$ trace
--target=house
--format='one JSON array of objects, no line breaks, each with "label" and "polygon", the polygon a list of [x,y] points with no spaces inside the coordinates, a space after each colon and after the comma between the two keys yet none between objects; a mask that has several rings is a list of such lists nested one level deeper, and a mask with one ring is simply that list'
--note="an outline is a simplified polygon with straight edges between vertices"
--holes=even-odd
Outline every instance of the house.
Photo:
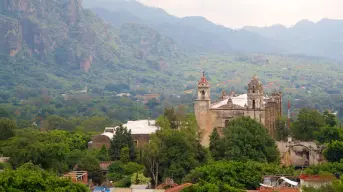
[{"label": "house", "polygon": [[310,187],[319,188],[326,185],[331,184],[331,182],[337,179],[334,175],[327,175],[323,176],[315,175],[300,175],[300,181],[302,186]]},{"label": "house", "polygon": [[280,152],[281,158],[281,162],[282,164],[287,166],[306,167],[311,165],[315,165],[326,162],[326,160],[323,155],[324,146],[318,145],[317,143],[313,142],[296,141],[292,140],[292,137],[288,137],[288,141],[287,142],[283,141],[277,141],[276,144]]},{"label": "house", "polygon": [[[155,120],[139,120],[135,121],[129,121],[125,124],[122,126],[125,127],[129,130],[131,130],[131,134],[133,138],[135,144],[137,148],[140,148],[149,143],[150,139],[150,135],[160,129],[159,128],[159,127],[155,125]],[[110,147],[112,138],[115,134],[115,129],[119,127],[118,126],[116,127],[106,127],[103,133],[96,136],[88,143],[88,148],[91,149],[100,149],[104,145],[108,148]]]},{"label": "house", "polygon": [[159,102],[160,96],[160,94],[146,94],[142,95],[139,95],[135,97],[144,103],[144,104],[148,103],[149,100],[153,100],[154,99]]}]

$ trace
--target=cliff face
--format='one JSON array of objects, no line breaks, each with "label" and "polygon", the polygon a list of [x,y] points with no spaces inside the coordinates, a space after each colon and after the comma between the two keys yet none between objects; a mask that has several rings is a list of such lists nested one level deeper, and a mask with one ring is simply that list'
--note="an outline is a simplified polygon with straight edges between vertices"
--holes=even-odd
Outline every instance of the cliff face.
[{"label": "cliff face", "polygon": [[9,55],[14,56],[21,50],[22,34],[20,25],[17,21],[7,17],[3,16],[0,15],[0,51],[4,53]]},{"label": "cliff face", "polygon": [[88,71],[95,59],[109,61],[116,57],[116,45],[118,41],[104,22],[97,18],[92,12],[82,10],[82,0],[67,0],[63,1],[49,0],[3,0],[0,9],[0,42],[1,52],[11,56],[14,56],[21,52],[34,56],[42,60],[52,57],[60,64],[66,64],[70,65],[74,68],[80,67],[83,71]]}]

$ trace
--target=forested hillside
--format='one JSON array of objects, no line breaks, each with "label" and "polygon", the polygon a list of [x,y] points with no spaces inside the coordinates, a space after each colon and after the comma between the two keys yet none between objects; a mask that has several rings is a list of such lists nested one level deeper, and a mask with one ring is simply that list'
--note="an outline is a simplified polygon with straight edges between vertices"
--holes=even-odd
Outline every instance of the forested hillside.
[{"label": "forested hillside", "polygon": [[[160,93],[167,84],[182,92],[183,88],[177,85],[183,80],[174,78],[177,69],[180,65],[177,46],[171,38],[162,35],[153,29],[144,25],[129,23],[124,25],[120,28],[116,29],[99,18],[91,11],[82,9],[82,1],[78,0],[57,1],[23,0],[17,1],[7,0],[1,2],[0,17],[0,73],[1,79],[0,90],[1,105],[17,118],[23,120],[32,121],[38,118],[46,118],[50,115],[58,115],[66,117],[79,116],[83,118],[94,115],[110,117],[114,120],[125,121],[129,119],[145,118],[159,114],[161,110],[149,110],[155,107],[155,103],[144,108],[142,102],[136,102],[135,96],[150,93]],[[133,96],[128,98],[121,98],[115,95],[128,92]],[[172,88],[164,91],[167,99],[171,94]]]},{"label": "forested hillside", "polygon": [[[168,106],[183,104],[190,113],[193,107],[192,101],[195,93],[196,82],[204,69],[212,87],[212,99],[216,101],[222,90],[228,91],[244,92],[246,84],[255,73],[262,80],[267,94],[277,88],[284,92],[285,105],[288,99],[292,101],[292,111],[297,112],[296,108],[311,107],[323,110],[328,108],[341,112],[339,117],[343,117],[341,106],[341,90],[343,81],[339,75],[343,72],[342,63],[321,58],[298,56],[288,56],[268,54],[239,53],[234,51],[238,47],[264,52],[251,40],[257,35],[248,32],[231,30],[214,24],[201,17],[187,17],[181,19],[170,15],[160,9],[147,7],[135,1],[114,1],[118,8],[109,5],[110,12],[101,8],[94,9],[103,19],[99,18],[93,11],[83,9],[81,1],[72,0],[64,1],[30,1],[26,0],[12,1],[7,0],[1,3],[0,54],[0,88],[1,107],[7,109],[10,115],[22,120],[32,121],[38,118],[46,119],[51,115],[57,115],[69,119],[73,117],[82,118],[71,124],[78,124],[87,117],[96,116],[108,123],[107,119],[124,122],[129,119],[156,117]],[[143,95],[152,93],[159,96],[145,105],[140,101]],[[129,93],[130,97],[119,97],[119,93]],[[136,14],[127,9],[129,4]],[[257,40],[265,45],[269,41]],[[103,5],[92,0],[93,5]],[[232,48],[233,41],[237,41]]]}]

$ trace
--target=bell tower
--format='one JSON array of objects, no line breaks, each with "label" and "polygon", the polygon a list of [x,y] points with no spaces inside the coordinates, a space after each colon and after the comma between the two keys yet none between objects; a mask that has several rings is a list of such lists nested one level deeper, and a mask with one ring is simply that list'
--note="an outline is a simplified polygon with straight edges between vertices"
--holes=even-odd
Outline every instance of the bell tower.
[{"label": "bell tower", "polygon": [[253,76],[252,80],[249,82],[248,87],[248,92],[247,96],[248,100],[248,109],[255,110],[263,110],[265,109],[264,100],[264,94],[263,87],[259,80],[256,76]]},{"label": "bell tower", "polygon": [[212,100],[210,98],[210,85],[209,87],[208,82],[205,76],[204,71],[200,81],[198,82],[197,97],[197,101],[201,101],[200,100],[204,101],[208,101]]},{"label": "bell tower", "polygon": [[199,129],[198,131],[200,135],[201,140],[201,144],[204,146],[209,146],[209,141],[210,143],[209,137],[213,130],[211,122],[210,106],[211,102],[210,93],[210,86],[205,76],[204,71],[201,78],[198,82],[196,99],[194,105],[194,109],[195,115]]}]

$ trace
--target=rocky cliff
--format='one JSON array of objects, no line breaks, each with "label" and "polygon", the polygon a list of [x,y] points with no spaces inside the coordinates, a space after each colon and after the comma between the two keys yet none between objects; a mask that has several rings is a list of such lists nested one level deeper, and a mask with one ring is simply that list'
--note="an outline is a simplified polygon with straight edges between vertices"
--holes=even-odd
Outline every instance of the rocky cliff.
[{"label": "rocky cliff", "polygon": [[104,60],[109,61],[116,57],[118,38],[105,23],[95,16],[92,12],[82,10],[82,0],[67,0],[63,1],[51,0],[2,0],[0,19],[0,42],[1,52],[13,56],[19,53],[37,57],[41,60],[54,59],[61,64],[69,64],[74,68],[79,67],[87,72],[94,60]]},{"label": "rocky cliff", "polygon": [[0,9],[0,43],[1,53],[12,56],[19,54],[36,58],[44,62],[48,61],[66,66],[70,69],[80,69],[87,73],[92,68],[93,63],[113,63],[118,62],[121,56],[144,60],[147,56],[171,57],[175,55],[176,47],[172,39],[162,36],[156,31],[149,27],[133,23],[124,25],[121,29],[117,30],[99,18],[92,11],[82,9],[82,0],[3,0]]}]

